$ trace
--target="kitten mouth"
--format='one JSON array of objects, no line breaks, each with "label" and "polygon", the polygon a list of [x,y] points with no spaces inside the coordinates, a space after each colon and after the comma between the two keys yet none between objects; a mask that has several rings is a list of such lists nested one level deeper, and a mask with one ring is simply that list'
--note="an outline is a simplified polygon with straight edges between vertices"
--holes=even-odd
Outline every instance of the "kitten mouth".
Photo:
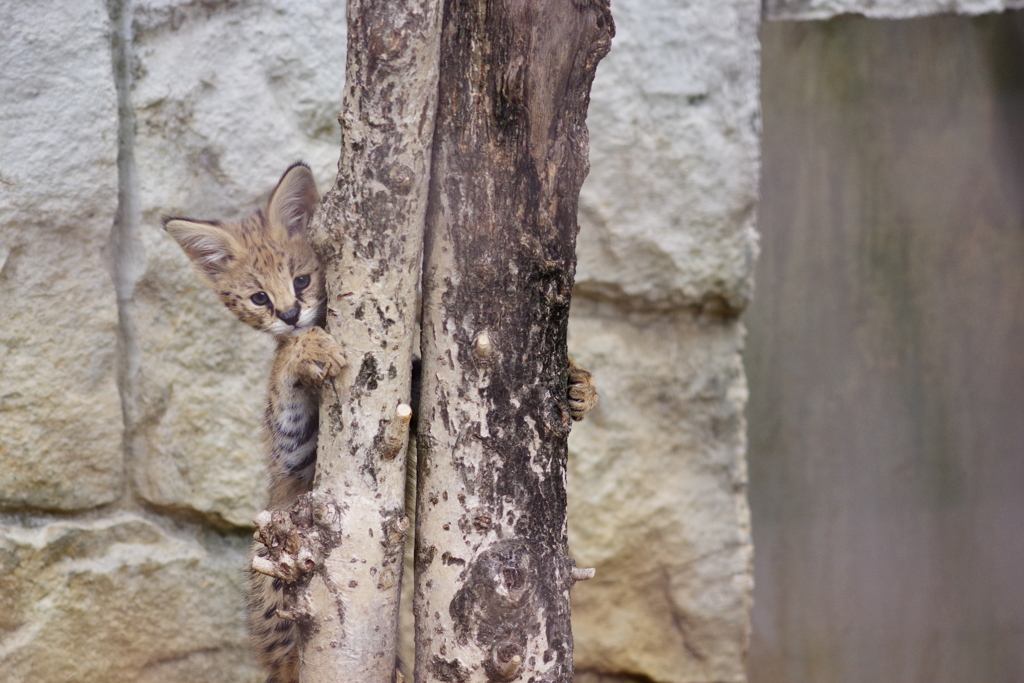
[{"label": "kitten mouth", "polygon": [[302,312],[297,323],[296,328],[297,331],[308,329],[316,325],[318,321],[317,309],[312,307],[307,307]]},{"label": "kitten mouth", "polygon": [[294,336],[302,333],[308,330],[314,326],[311,321],[300,320],[296,324],[292,325],[278,321],[278,323],[272,326],[271,331],[274,335],[283,337]]},{"label": "kitten mouth", "polygon": [[301,321],[293,325],[277,320],[264,329],[275,337],[287,337],[295,335],[305,330]]}]

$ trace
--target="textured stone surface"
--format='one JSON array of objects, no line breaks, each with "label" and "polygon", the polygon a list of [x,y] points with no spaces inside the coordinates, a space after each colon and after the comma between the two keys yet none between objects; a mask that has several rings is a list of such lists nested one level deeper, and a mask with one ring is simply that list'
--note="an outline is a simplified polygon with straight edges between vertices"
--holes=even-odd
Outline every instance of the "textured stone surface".
[{"label": "textured stone surface", "polygon": [[577,360],[595,373],[602,402],[574,431],[570,440],[570,545],[577,564],[597,568],[596,578],[572,589],[577,670],[642,675],[656,681],[742,681],[751,585],[749,517],[745,496],[745,421],[746,386],[740,357],[742,330],[735,322],[659,315],[624,315],[609,305],[576,300],[569,344]]},{"label": "textured stone surface", "polygon": [[242,566],[247,548],[244,539],[206,534],[199,539],[181,531],[171,533],[146,518],[121,512],[101,519],[76,521],[51,521],[20,527],[13,518],[0,522],[0,664],[5,682],[34,683],[45,681],[72,681],[104,683],[181,680],[207,682],[259,680],[248,661],[247,641],[241,609]]},{"label": "textured stone surface", "polygon": [[137,2],[134,43],[138,65],[131,99],[139,125],[135,145],[142,216],[138,231],[143,253],[134,299],[140,371],[135,378],[135,438],[131,441],[135,483],[142,498],[159,506],[202,515],[217,524],[246,525],[262,506],[265,486],[259,434],[272,340],[243,326],[197,280],[179,247],[159,227],[163,214],[222,219],[235,218],[261,205],[287,165],[301,157],[314,166],[322,191],[332,182],[338,156],[339,131],[335,116],[340,109],[344,71],[345,18],[342,3],[324,3],[293,7],[293,3],[271,2],[220,5],[210,9],[187,3]]},{"label": "textured stone surface", "polygon": [[122,488],[122,415],[116,383],[115,360],[117,312],[114,291],[104,251],[117,205],[117,108],[112,78],[106,10],[101,3],[26,2],[0,5],[0,205],[0,291],[5,311],[0,328],[0,504],[68,510],[97,506],[117,498]]},{"label": "textured stone surface", "polygon": [[796,20],[825,19],[842,14],[851,13],[878,19],[885,18],[897,19],[923,16],[942,13],[957,13],[975,15],[1024,7],[1024,1],[1020,0],[766,0],[765,6],[766,18],[774,20]]},{"label": "textured stone surface", "polygon": [[749,514],[745,497],[745,383],[740,357],[743,331],[735,317],[749,302],[758,243],[754,226],[757,197],[759,126],[757,28],[760,6],[758,2],[692,3],[623,1],[613,4],[617,32],[612,51],[598,70],[590,112],[591,172],[581,195],[579,262],[569,341],[571,354],[595,374],[602,400],[586,421],[576,425],[570,438],[570,549],[580,565],[597,567],[596,579],[575,585],[572,596],[576,667],[582,681],[616,674],[656,681],[742,681],[751,585]]},{"label": "textured stone surface", "polygon": [[752,294],[752,266],[756,255],[755,210],[757,197],[759,128],[757,30],[761,5],[755,0],[681,3],[670,0],[624,0],[613,6],[617,32],[611,52],[598,69],[588,121],[591,132],[591,173],[581,193],[577,293],[583,296],[631,300],[630,307],[707,307],[712,311],[742,311]]},{"label": "textured stone surface", "polygon": [[343,2],[296,3],[279,0],[217,4],[162,0],[144,0],[134,3],[136,68],[131,101],[138,121],[136,151],[145,231],[157,225],[162,211],[185,211],[209,217],[243,214],[267,196],[286,166],[300,158],[309,163],[324,187],[336,174],[340,133],[336,117],[341,108],[345,63],[345,18]]}]

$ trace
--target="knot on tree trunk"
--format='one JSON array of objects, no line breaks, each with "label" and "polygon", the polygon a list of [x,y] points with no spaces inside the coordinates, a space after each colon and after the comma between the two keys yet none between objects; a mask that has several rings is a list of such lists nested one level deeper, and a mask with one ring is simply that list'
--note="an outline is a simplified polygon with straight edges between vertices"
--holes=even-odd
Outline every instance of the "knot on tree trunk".
[{"label": "knot on tree trunk", "polygon": [[341,533],[340,512],[336,504],[314,492],[301,495],[289,510],[263,510],[254,519],[257,528],[253,538],[266,547],[257,552],[252,561],[254,571],[282,580],[287,584],[298,584],[307,583],[310,577],[322,567],[324,558],[336,544]]}]

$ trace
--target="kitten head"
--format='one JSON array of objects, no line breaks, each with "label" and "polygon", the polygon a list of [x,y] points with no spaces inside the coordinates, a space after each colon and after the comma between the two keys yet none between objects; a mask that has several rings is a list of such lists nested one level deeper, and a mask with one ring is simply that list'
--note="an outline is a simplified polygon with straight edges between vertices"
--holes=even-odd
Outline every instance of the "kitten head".
[{"label": "kitten head", "polygon": [[271,196],[266,207],[239,222],[211,222],[171,217],[164,218],[164,227],[185,251],[200,279],[217,293],[226,306],[248,325],[278,337],[288,336],[322,323],[326,297],[322,268],[307,238],[307,228],[319,200],[314,178],[306,165],[300,162],[293,165],[285,172]]}]

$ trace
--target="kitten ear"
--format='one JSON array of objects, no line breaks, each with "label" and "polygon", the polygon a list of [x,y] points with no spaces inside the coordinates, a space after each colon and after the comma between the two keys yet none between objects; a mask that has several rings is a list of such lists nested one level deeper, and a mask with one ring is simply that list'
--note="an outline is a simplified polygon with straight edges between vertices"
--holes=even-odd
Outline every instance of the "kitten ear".
[{"label": "kitten ear", "polygon": [[201,277],[209,281],[221,274],[234,259],[231,247],[232,239],[229,233],[216,224],[171,217],[166,217],[164,221],[164,228],[178,243],[184,251]]},{"label": "kitten ear", "polygon": [[286,170],[270,198],[267,209],[268,218],[277,221],[286,228],[289,236],[305,232],[320,199],[311,170],[302,162],[297,162]]}]

